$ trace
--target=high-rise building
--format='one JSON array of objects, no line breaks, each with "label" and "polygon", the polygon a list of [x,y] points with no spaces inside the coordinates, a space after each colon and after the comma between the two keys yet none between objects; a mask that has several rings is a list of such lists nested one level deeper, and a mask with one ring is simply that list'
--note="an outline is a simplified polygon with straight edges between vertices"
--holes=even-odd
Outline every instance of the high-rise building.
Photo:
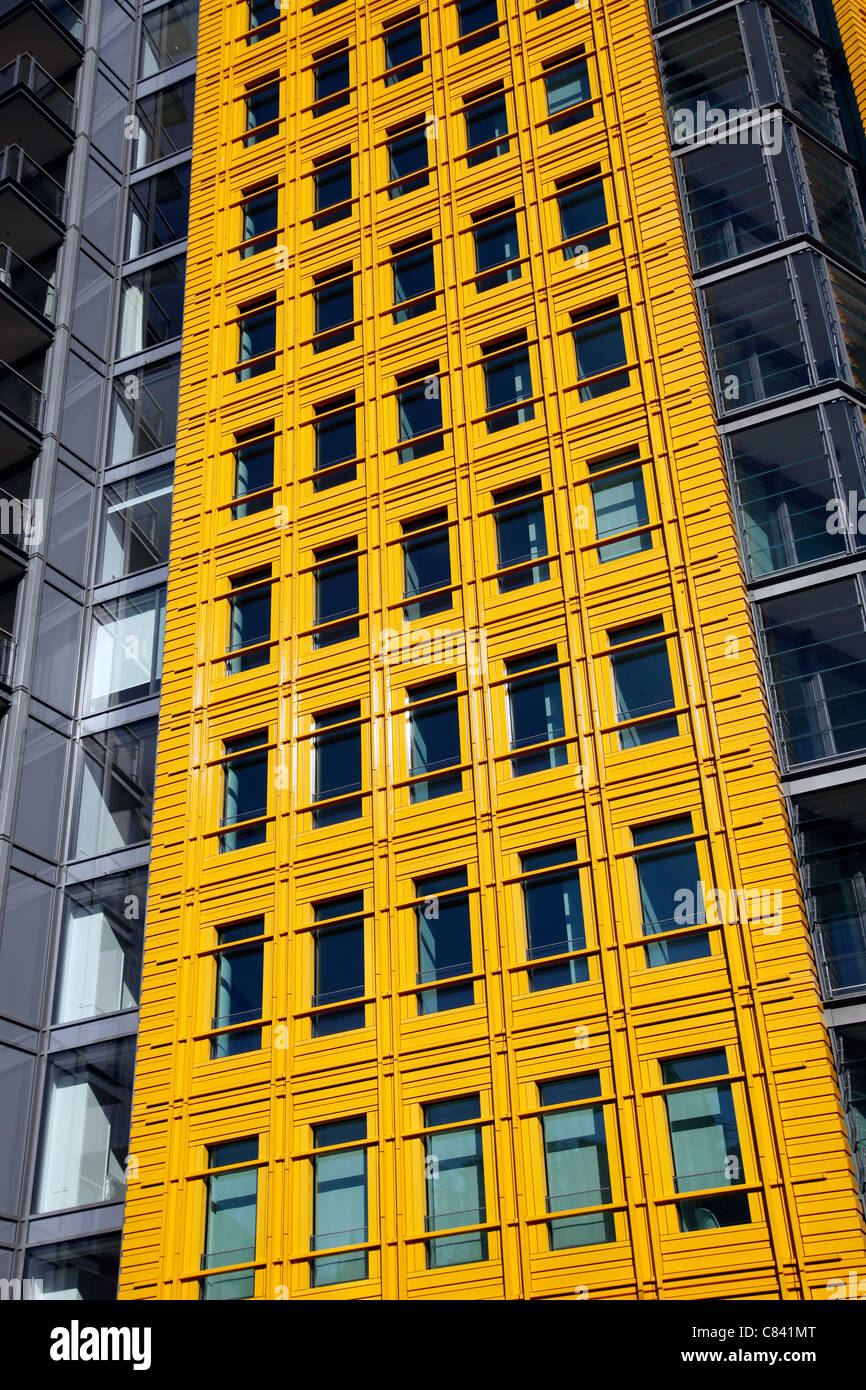
[{"label": "high-rise building", "polygon": [[[30,1297],[112,1298],[127,1195],[121,1298],[825,1298],[863,1262],[866,1177],[866,555],[866,135],[866,18],[855,0],[618,0],[424,0],[210,1],[199,20],[195,0],[0,0],[0,1279],[25,1278]],[[129,1129],[140,986],[144,1004],[131,1139]]]},{"label": "high-rise building", "polygon": [[822,1299],[866,1254],[862,1210],[807,920],[810,911],[849,1110],[856,1117],[866,961],[858,780],[866,771],[860,526],[834,528],[834,499],[865,496],[862,152],[863,28],[856,4],[793,0],[706,5],[504,0],[205,2],[200,18],[180,404],[148,915],[120,1289],[122,1299],[412,1298]]},{"label": "high-rise building", "polygon": [[0,1279],[25,1280],[25,1292],[52,1298],[113,1298],[118,1271],[145,903],[172,490],[196,49],[195,3],[143,4],[98,0],[0,0],[0,443],[0,758]]},{"label": "high-rise building", "polygon": [[[660,0],[656,38],[687,233],[754,622],[821,984],[862,1191],[866,1192],[866,723],[863,700],[866,684],[866,491],[864,487],[866,376],[866,237],[863,216],[866,92],[866,14],[847,0],[835,5],[788,0],[782,4],[696,7]],[[737,141],[717,143],[719,107],[751,112]]]}]

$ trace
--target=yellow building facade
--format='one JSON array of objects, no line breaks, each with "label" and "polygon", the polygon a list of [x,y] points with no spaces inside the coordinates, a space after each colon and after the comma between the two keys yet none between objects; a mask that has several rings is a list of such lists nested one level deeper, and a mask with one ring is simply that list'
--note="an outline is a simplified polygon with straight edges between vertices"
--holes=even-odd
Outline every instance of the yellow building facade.
[{"label": "yellow building facade", "polygon": [[649,19],[644,2],[474,5],[359,0],[264,9],[205,0],[201,13],[179,432],[149,908],[120,1298],[820,1299],[866,1257],[864,1228],[820,1001],[752,631],[679,208]]}]

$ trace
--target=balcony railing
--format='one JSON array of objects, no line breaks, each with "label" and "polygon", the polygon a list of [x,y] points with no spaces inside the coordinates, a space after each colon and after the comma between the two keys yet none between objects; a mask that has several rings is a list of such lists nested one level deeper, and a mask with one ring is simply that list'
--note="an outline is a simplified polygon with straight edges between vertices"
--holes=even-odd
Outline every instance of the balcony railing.
[{"label": "balcony railing", "polygon": [[824,917],[817,925],[817,940],[828,989],[833,997],[862,992],[866,987],[866,922],[861,914],[853,912],[841,912]]},{"label": "balcony railing", "polygon": [[[83,43],[84,31],[84,21],[82,9],[68,0],[39,0],[38,8],[44,11],[54,19],[79,43]],[[18,7],[20,0],[0,0],[0,20],[8,11]]]},{"label": "balcony railing", "polygon": [[0,152],[0,181],[8,179],[17,183],[40,202],[53,217],[62,221],[64,212],[65,193],[63,187],[39,165],[27,156],[22,148],[16,145],[9,145]]},{"label": "balcony railing", "polygon": [[7,363],[0,361],[0,407],[9,411],[30,427],[38,429],[41,423],[42,407],[42,395],[40,390]]},{"label": "balcony railing", "polygon": [[47,110],[70,127],[74,125],[75,101],[29,54],[21,54],[0,69],[0,97],[19,86],[23,87],[32,92]]},{"label": "balcony railing", "polygon": [[16,643],[11,633],[0,628],[0,685],[7,687],[11,686],[16,652]]},{"label": "balcony railing", "polygon": [[28,262],[4,244],[0,242],[0,285],[5,286],[32,309],[46,319],[53,322],[56,290],[54,285]]},{"label": "balcony railing", "polygon": [[0,536],[20,550],[27,551],[33,538],[38,541],[41,530],[41,505],[32,499],[21,499],[10,494],[4,489],[0,487]]}]

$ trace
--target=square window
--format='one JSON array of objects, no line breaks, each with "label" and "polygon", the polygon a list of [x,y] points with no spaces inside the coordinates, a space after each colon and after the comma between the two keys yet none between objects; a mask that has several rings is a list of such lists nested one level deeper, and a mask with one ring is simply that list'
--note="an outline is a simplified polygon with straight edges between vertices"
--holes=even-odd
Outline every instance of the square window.
[{"label": "square window", "polygon": [[429,185],[429,158],[427,144],[427,126],[422,124],[403,132],[393,134],[387,143],[389,186],[387,191],[390,200]]},{"label": "square window", "polygon": [[351,94],[349,90],[351,82],[349,49],[347,45],[332,53],[320,56],[313,66],[314,106],[313,114],[316,119],[349,103]]},{"label": "square window", "polygon": [[614,370],[627,364],[628,359],[622,322],[622,314],[618,311],[615,300],[607,302],[572,316],[574,326],[572,333],[575,350],[578,378],[580,382],[579,395],[580,402],[589,402],[609,393],[629,388],[631,373]]},{"label": "square window", "polygon": [[314,227],[318,229],[351,215],[352,183],[352,157],[347,153],[336,156],[328,156],[313,173],[315,216],[313,220]]},{"label": "square window", "polygon": [[402,523],[403,539],[402,544],[404,584],[404,598],[431,594],[404,605],[403,614],[407,623],[452,609],[453,600],[450,588],[444,593],[429,593],[451,585],[450,545],[447,510]]},{"label": "square window", "polygon": [[568,61],[555,60],[557,66],[551,66],[544,79],[548,115],[552,118],[548,122],[548,127],[552,134],[592,118],[594,105],[590,104],[591,92],[587,59],[575,58]]},{"label": "square window", "polygon": [[277,81],[249,89],[244,100],[245,124],[244,147],[250,147],[276,134],[277,124],[280,114],[280,89]]},{"label": "square window", "polygon": [[469,168],[509,152],[510,144],[508,138],[508,114],[504,92],[466,104],[465,110],[466,138],[467,148],[470,152],[467,162]]},{"label": "square window", "polygon": [[313,1015],[312,1034],[316,1039],[364,1027],[366,1019],[365,1005],[355,1004],[342,1008],[343,1002],[363,998],[365,991],[364,964],[364,925],[363,914],[363,893],[314,905],[314,918],[317,923],[335,923],[313,932],[314,952],[314,993],[312,1003],[314,1008],[325,1008],[324,1012]]},{"label": "square window", "polygon": [[233,451],[234,477],[232,517],[237,520],[271,509],[273,502],[274,470],[274,449],[273,420],[235,435],[235,447]]},{"label": "square window", "polygon": [[241,259],[245,259],[266,250],[273,250],[277,244],[276,230],[278,226],[278,206],[279,202],[277,188],[273,187],[252,194],[244,198],[241,208],[242,243],[240,250]]},{"label": "square window", "polygon": [[383,37],[385,68],[385,84],[390,86],[420,73],[423,68],[423,42],[420,16],[415,15],[402,21],[391,23],[385,30]]},{"label": "square window", "polygon": [[355,704],[314,716],[315,737],[313,741],[314,801],[331,803],[323,806],[317,805],[313,812],[313,826],[317,829],[356,819],[362,815],[362,798],[354,795],[363,787],[361,707]]}]

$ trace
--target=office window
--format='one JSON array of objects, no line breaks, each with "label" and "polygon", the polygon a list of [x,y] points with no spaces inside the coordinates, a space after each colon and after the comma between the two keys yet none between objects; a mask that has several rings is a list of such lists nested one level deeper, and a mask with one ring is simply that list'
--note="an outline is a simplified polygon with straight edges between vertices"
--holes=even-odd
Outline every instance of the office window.
[{"label": "office window", "polygon": [[233,519],[238,520],[272,509],[273,501],[274,477],[274,451],[273,420],[235,434],[235,447],[233,451],[233,492],[234,504],[231,509]]},{"label": "office window", "polygon": [[460,38],[459,51],[465,53],[497,38],[499,33],[497,0],[457,0],[456,6]]},{"label": "office window", "polygon": [[[722,1080],[702,1085],[684,1084],[726,1076],[729,1071],[725,1050],[664,1059],[661,1063],[662,1083],[667,1086],[684,1088],[666,1091],[664,1098],[671,1151],[675,1191],[679,1193],[739,1185],[745,1181],[741,1148],[731,1082]],[[706,1197],[686,1199],[676,1203],[680,1231],[699,1231],[750,1223],[748,1196],[743,1193],[726,1193]]]},{"label": "office window", "polygon": [[[539,1100],[542,1107],[541,1120],[547,1193],[547,1210],[552,1212],[604,1205],[612,1201],[603,1105],[591,1103],[602,1094],[599,1073],[588,1074],[539,1083]],[[611,1211],[548,1221],[549,1249],[560,1250],[611,1242],[615,1239],[614,1215]],[[567,1105],[572,1108],[545,1109]]]},{"label": "office window", "polygon": [[651,531],[643,531],[636,535],[627,535],[619,540],[607,541],[606,539],[648,524],[649,518],[642,466],[629,466],[640,459],[640,449],[630,449],[620,454],[588,462],[588,468],[591,478],[590,486],[596,538],[607,542],[598,546],[597,555],[600,562],[605,563],[652,548],[653,540]]},{"label": "office window", "polygon": [[[643,847],[694,835],[691,815],[685,815],[678,818],[632,827],[632,843],[638,851],[634,856],[642,921],[641,928],[644,937],[674,931],[706,921],[703,882],[694,840],[652,848]],[[710,934],[701,930],[648,945],[644,953],[646,965],[652,967],[683,963],[711,955]]]},{"label": "office window", "polygon": [[[248,1138],[213,1145],[208,1148],[208,1167],[211,1171],[205,1179],[205,1213],[204,1246],[200,1267],[204,1270],[254,1262],[256,1250],[257,1192],[259,1145],[258,1138]],[[252,1299],[255,1291],[255,1271],[251,1269],[203,1277],[200,1283],[200,1299],[212,1301]]]},{"label": "office window", "polygon": [[224,829],[219,837],[220,852],[229,852],[264,843],[267,835],[266,817],[268,806],[268,779],[269,759],[267,730],[260,730],[248,735],[225,740],[222,764],[223,792],[221,827],[240,826],[236,829]]},{"label": "office window", "polygon": [[[611,647],[623,649],[613,651],[610,658],[617,723],[628,726],[617,731],[620,749],[630,749],[678,736],[678,717],[655,718],[659,712],[672,709],[675,705],[667,643],[663,636],[657,640],[650,640],[664,632],[664,619],[659,618],[607,632]],[[634,719],[646,722],[631,723]]]},{"label": "office window", "polygon": [[844,147],[841,122],[828,58],[824,49],[814,40],[804,35],[769,10],[766,15],[773,30],[788,98],[786,104],[811,128],[829,140]]},{"label": "office window", "polygon": [[39,1213],[124,1200],[134,1060],[134,1039],[126,1038],[52,1055],[48,1064],[34,1208]]},{"label": "office window", "polygon": [[[359,576],[357,539],[353,538],[315,551],[314,587],[315,591],[315,624],[318,630],[313,633],[313,646],[318,649],[359,636]],[[349,621],[342,621],[350,615],[356,615]]]},{"label": "office window", "polygon": [[94,607],[92,617],[92,658],[89,707],[91,712],[107,709],[128,701],[145,698],[158,693],[161,684],[163,637],[165,614],[165,587],[137,591]]},{"label": "office window", "polygon": [[548,548],[541,480],[536,478],[514,487],[493,494],[494,518],[497,548],[497,570],[502,571],[497,580],[500,594],[547,581],[550,577],[550,566],[546,563],[529,565],[528,562],[547,555]]},{"label": "office window", "polygon": [[188,222],[191,164],[185,163],[132,183],[129,189],[125,257],[130,259],[145,255],[186,237]]},{"label": "office window", "polygon": [[245,259],[264,251],[274,249],[277,245],[276,231],[278,226],[279,202],[277,187],[275,185],[252,192],[245,196],[241,205],[241,238],[240,257]]},{"label": "office window", "polygon": [[[710,327],[710,340],[715,380],[720,394],[727,387],[736,394],[723,397],[737,408],[797,390],[810,384],[811,376],[803,326],[800,319],[787,260],[768,263],[718,284],[706,286],[704,292]],[[826,368],[824,375],[833,375],[832,368]]]},{"label": "office window", "polygon": [[[313,1148],[330,1150],[313,1158],[313,1231],[311,1243],[314,1252],[330,1248],[365,1244],[368,1239],[367,1208],[367,1148],[359,1145],[367,1136],[366,1116],[313,1126]],[[317,1257],[311,1261],[311,1285],[315,1288],[368,1278],[368,1251]],[[352,1144],[357,1146],[340,1150],[342,1144]]]},{"label": "office window", "polygon": [[[424,1136],[426,1190],[426,1227],[428,1231],[484,1224],[487,1220],[485,1190],[482,1129],[464,1122],[481,1118],[480,1098],[477,1094],[451,1100],[429,1103],[423,1107],[424,1128],[437,1131]],[[485,1260],[489,1257],[487,1231],[475,1231],[426,1241],[427,1269],[436,1269]]]},{"label": "office window", "polygon": [[97,583],[105,583],[137,573],[167,561],[168,555],[173,488],[173,466],[167,465],[106,486],[103,493],[99,559]]},{"label": "office window", "polygon": [[53,1021],[58,1024],[77,1022],[133,1008],[139,1003],[147,882],[147,869],[139,869],[73,885],[67,892],[64,907],[63,938],[53,1005]]},{"label": "office window", "polygon": [[394,248],[391,262],[394,304],[401,306],[393,312],[394,323],[401,323],[434,310],[436,306],[436,296],[434,292],[436,287],[434,250],[429,232],[422,238],[418,238],[409,246]]},{"label": "office window", "polygon": [[854,782],[848,786],[794,798],[795,829],[809,916],[817,947],[816,953],[828,993],[837,998],[866,988],[866,811],[860,783]]},{"label": "office window", "polygon": [[625,365],[628,360],[621,315],[616,300],[609,300],[571,315],[573,326],[572,333],[575,351],[580,402],[589,402],[609,393],[628,388],[631,374],[614,370]]},{"label": "office window", "polygon": [[473,215],[474,227],[472,233],[474,247],[476,272],[475,283],[476,292],[480,293],[521,277],[520,252],[517,218],[512,204],[510,208],[483,212]]},{"label": "office window", "polygon": [[496,91],[492,95],[467,99],[464,112],[468,155],[467,166],[472,167],[509,152],[510,142],[506,137],[509,132],[508,113],[504,91]]},{"label": "office window", "polygon": [[567,59],[555,58],[542,65],[546,68],[544,83],[548,117],[548,128],[552,134],[592,118],[594,105],[589,101],[592,96],[587,59],[574,55]]},{"label": "office window", "polygon": [[248,32],[245,39],[248,45],[255,43],[275,32],[281,20],[281,11],[274,0],[247,0],[247,20]]},{"label": "office window", "polygon": [[563,246],[563,257],[567,260],[572,259],[584,252],[610,244],[610,232],[605,228],[609,220],[603,178],[589,177],[594,171],[587,170],[572,177],[557,181],[557,201],[562,239],[568,244]]},{"label": "office window", "polygon": [[560,673],[557,665],[558,653],[554,647],[529,656],[510,659],[505,664],[507,677],[506,696],[509,736],[509,748],[517,754],[511,760],[512,775],[517,777],[561,766],[568,761],[568,749],[565,743],[552,741],[564,738],[565,728]]},{"label": "office window", "polygon": [[233,577],[229,581],[231,592],[228,598],[228,632],[227,651],[231,654],[225,664],[227,674],[232,675],[269,664],[271,657],[270,639],[271,635],[271,565]]},{"label": "office window", "polygon": [[117,351],[121,357],[135,354],[180,336],[183,317],[186,257],[181,256],[162,262],[122,279]]},{"label": "office window", "polygon": [[533,392],[529,349],[524,332],[510,338],[482,345],[482,368],[484,380],[487,417],[485,421],[487,432],[492,433],[531,421],[535,415],[534,403],[511,409],[505,408],[532,397]]},{"label": "office window", "polygon": [[866,625],[861,594],[856,578],[826,583],[759,604],[764,643],[768,654],[771,684],[785,759],[791,765],[847,755],[866,747]]},{"label": "office window", "polygon": [[721,18],[707,20],[659,43],[660,65],[670,118],[681,143],[685,135],[699,135],[705,130],[708,113],[717,109],[728,111],[752,110],[755,106],[738,19],[734,10]]},{"label": "office window", "polygon": [[247,148],[276,135],[280,113],[280,85],[278,81],[263,80],[257,85],[249,87],[244,98],[244,129],[243,146]]},{"label": "office window", "polygon": [[314,207],[316,215],[313,220],[313,226],[318,229],[351,215],[352,183],[352,163],[350,151],[346,149],[329,154],[319,161],[313,173]]},{"label": "office window", "polygon": [[385,74],[385,84],[389,86],[420,73],[423,68],[423,41],[420,15],[416,13],[410,16],[388,22],[383,35]]},{"label": "office window", "polygon": [[314,479],[314,489],[317,493],[355,480],[358,471],[354,462],[349,466],[341,468],[336,466],[357,458],[355,396],[353,392],[314,407],[315,459],[315,471],[323,475]]},{"label": "office window", "polygon": [[42,1298],[60,1301],[116,1301],[121,1242],[119,1232],[115,1235],[82,1238],[65,1242],[35,1247],[26,1257],[25,1278],[41,1282]]},{"label": "office window", "polygon": [[354,282],[352,265],[346,265],[315,276],[313,294],[315,339],[313,345],[313,353],[319,353],[352,341],[354,337]]},{"label": "office window", "polygon": [[144,14],[142,18],[141,44],[139,60],[139,79],[147,78],[171,66],[196,56],[198,23],[198,6],[195,0],[171,0],[171,2]]},{"label": "office window", "polygon": [[149,453],[172,446],[176,438],[179,386],[180,357],[174,357],[143,366],[115,378],[113,385],[112,464],[125,463]]},{"label": "office window", "polygon": [[274,370],[276,365],[275,349],[276,340],[277,307],[273,296],[254,305],[242,306],[237,322],[238,334],[238,366],[235,373],[236,381],[243,382]]},{"label": "office window", "polygon": [[128,725],[117,726],[81,739],[81,776],[75,835],[75,858],[106,854],[148,841],[151,836],[157,719],[147,719]]},{"label": "office window", "polygon": [[409,775],[414,778],[425,777],[423,781],[411,783],[410,802],[417,803],[459,792],[463,789],[463,773],[444,771],[459,765],[461,760],[460,727],[456,676],[409,688],[406,693],[409,704]]},{"label": "office window", "polygon": [[841,373],[861,391],[866,391],[866,314],[862,282],[828,261],[825,265],[832,289],[833,302],[841,324],[845,355],[847,362]]},{"label": "office window", "polygon": [[[521,854],[521,885],[526,933],[526,960],[537,960],[587,949],[579,872],[576,865],[577,849],[574,841],[561,846]],[[535,967],[528,971],[529,989],[535,991],[582,983],[589,979],[589,966],[585,957]]]},{"label": "office window", "polygon": [[427,144],[428,134],[426,124],[422,123],[406,129],[392,131],[387,142],[388,166],[388,198],[393,199],[428,185],[430,176]]},{"label": "office window", "polygon": [[313,828],[322,828],[360,817],[362,813],[362,798],[355,794],[361,791],[363,784],[363,748],[360,704],[353,704],[318,714],[313,719],[314,737],[312,749],[313,775],[313,801],[317,804],[313,812]]},{"label": "office window", "polygon": [[220,1059],[259,1050],[262,1044],[262,1026],[242,1027],[262,1018],[263,1002],[264,920],[259,918],[217,929],[217,938],[220,949],[214,956],[215,978],[215,995],[211,1030],[217,1030],[211,1040],[210,1059]]},{"label": "office window", "polygon": [[[470,905],[468,893],[459,891],[466,888],[468,881],[466,869],[414,879],[418,964],[416,984],[423,985],[469,974],[473,971]],[[468,1006],[476,1002],[474,985],[471,980],[449,986],[423,989],[418,992],[418,1015],[425,1015]]]},{"label": "office window", "polygon": [[396,395],[399,441],[412,441],[398,451],[399,463],[409,462],[443,449],[441,390],[438,363],[433,363],[396,378],[398,388]]},{"label": "office window", "polygon": [[819,234],[827,245],[862,269],[866,268],[866,226],[863,209],[857,196],[856,185],[852,168],[802,132],[798,130],[798,142],[812,198]]},{"label": "office window", "polygon": [[314,921],[327,924],[313,933],[314,979],[313,1008],[324,1010],[312,1016],[312,1037],[318,1038],[363,1028],[367,1018],[364,1004],[350,1004],[344,1008],[344,1002],[363,998],[365,993],[363,893],[314,904]]},{"label": "office window", "polygon": [[451,584],[450,545],[448,523],[448,509],[416,518],[402,523],[403,583],[403,598],[430,595],[404,605],[403,612],[405,621],[410,622],[450,610],[453,603],[452,591],[436,593],[431,591],[444,589]]},{"label": "office window", "polygon": [[725,437],[733,462],[746,552],[752,575],[757,577],[800,564],[807,564],[846,552],[845,530],[828,528],[828,504],[842,491],[833,466],[833,455],[844,447],[827,437],[817,409],[784,416],[769,424],[736,431]]},{"label": "office window", "polygon": [[132,1092],[132,1075],[136,1047],[132,1037],[52,1055],[47,1073],[34,1208],[36,1212],[62,1211],[67,1208],[124,1200]]},{"label": "office window", "polygon": [[195,77],[189,77],[183,81],[164,88],[136,102],[135,144],[133,150],[133,165],[135,169],[191,147],[192,143],[195,84]]},{"label": "office window", "polygon": [[349,103],[350,97],[350,54],[347,42],[335,50],[324,54],[316,55],[312,70],[314,93],[313,115],[316,119]]},{"label": "office window", "polygon": [[762,147],[758,144],[712,143],[685,154],[679,163],[685,189],[685,203],[698,265],[707,267],[774,243],[784,235],[774,205],[771,184]]}]

